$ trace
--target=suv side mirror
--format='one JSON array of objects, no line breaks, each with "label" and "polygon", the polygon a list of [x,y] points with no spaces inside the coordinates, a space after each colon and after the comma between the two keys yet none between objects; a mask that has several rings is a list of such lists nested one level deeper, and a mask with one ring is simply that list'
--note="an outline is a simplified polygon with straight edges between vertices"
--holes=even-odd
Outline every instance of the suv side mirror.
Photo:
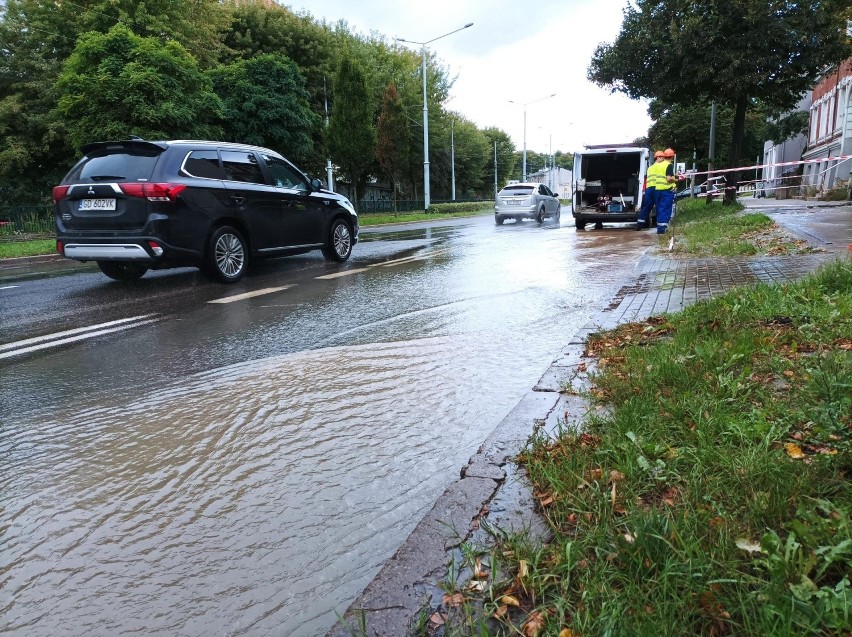
[{"label": "suv side mirror", "polygon": [[555,198],[559,198],[559,196],[560,196],[558,192],[554,192],[556,193],[553,193],[553,195]]},{"label": "suv side mirror", "polygon": [[310,183],[311,187],[316,191],[318,191],[324,188],[324,183],[318,178],[311,178]]}]

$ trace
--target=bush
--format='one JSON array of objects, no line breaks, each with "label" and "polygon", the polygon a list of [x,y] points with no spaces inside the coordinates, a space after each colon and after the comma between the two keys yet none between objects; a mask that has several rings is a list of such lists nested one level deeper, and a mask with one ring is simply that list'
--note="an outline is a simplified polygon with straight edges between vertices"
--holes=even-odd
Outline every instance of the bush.
[{"label": "bush", "polygon": [[825,193],[821,198],[825,201],[846,201],[849,197],[848,181],[838,180],[835,187],[825,192]]},{"label": "bush", "polygon": [[487,207],[494,205],[490,200],[486,201],[466,202],[458,202],[431,204],[429,211],[440,214],[460,213],[469,212],[477,212],[482,210]]}]

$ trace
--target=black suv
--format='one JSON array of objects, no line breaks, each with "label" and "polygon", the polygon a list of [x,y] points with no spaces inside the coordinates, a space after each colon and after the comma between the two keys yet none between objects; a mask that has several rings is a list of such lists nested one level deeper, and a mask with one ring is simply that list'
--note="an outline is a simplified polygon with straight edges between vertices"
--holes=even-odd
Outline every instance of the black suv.
[{"label": "black suv", "polygon": [[321,180],[311,180],[278,153],[262,147],[211,141],[148,141],[137,139],[92,143],[82,148],[83,157],[53,190],[58,252],[78,261],[96,261],[102,272],[115,280],[137,280],[149,269],[193,265],[226,284],[238,281],[253,258],[298,254],[320,248],[328,260],[347,261],[358,238],[358,217],[351,203],[343,196],[323,189]]}]

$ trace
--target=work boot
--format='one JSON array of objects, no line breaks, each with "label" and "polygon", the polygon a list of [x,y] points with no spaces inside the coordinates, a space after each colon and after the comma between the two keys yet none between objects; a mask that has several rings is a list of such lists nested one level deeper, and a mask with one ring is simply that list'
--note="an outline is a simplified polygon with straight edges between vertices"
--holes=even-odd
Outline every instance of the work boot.
[{"label": "work boot", "polygon": [[636,225],[634,229],[634,230],[639,231],[643,230],[647,227],[644,222],[638,221],[637,221]]}]

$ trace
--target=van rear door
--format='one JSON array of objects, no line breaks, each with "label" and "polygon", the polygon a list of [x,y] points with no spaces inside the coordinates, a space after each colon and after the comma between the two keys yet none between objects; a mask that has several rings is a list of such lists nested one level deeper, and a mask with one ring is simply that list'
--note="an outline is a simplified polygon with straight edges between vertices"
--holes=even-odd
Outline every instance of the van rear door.
[{"label": "van rear door", "polygon": [[582,173],[582,153],[575,153],[572,171],[572,195],[571,199],[572,213],[576,212],[581,206],[580,198],[582,197],[582,193],[578,190],[577,185],[578,181],[581,177]]}]

